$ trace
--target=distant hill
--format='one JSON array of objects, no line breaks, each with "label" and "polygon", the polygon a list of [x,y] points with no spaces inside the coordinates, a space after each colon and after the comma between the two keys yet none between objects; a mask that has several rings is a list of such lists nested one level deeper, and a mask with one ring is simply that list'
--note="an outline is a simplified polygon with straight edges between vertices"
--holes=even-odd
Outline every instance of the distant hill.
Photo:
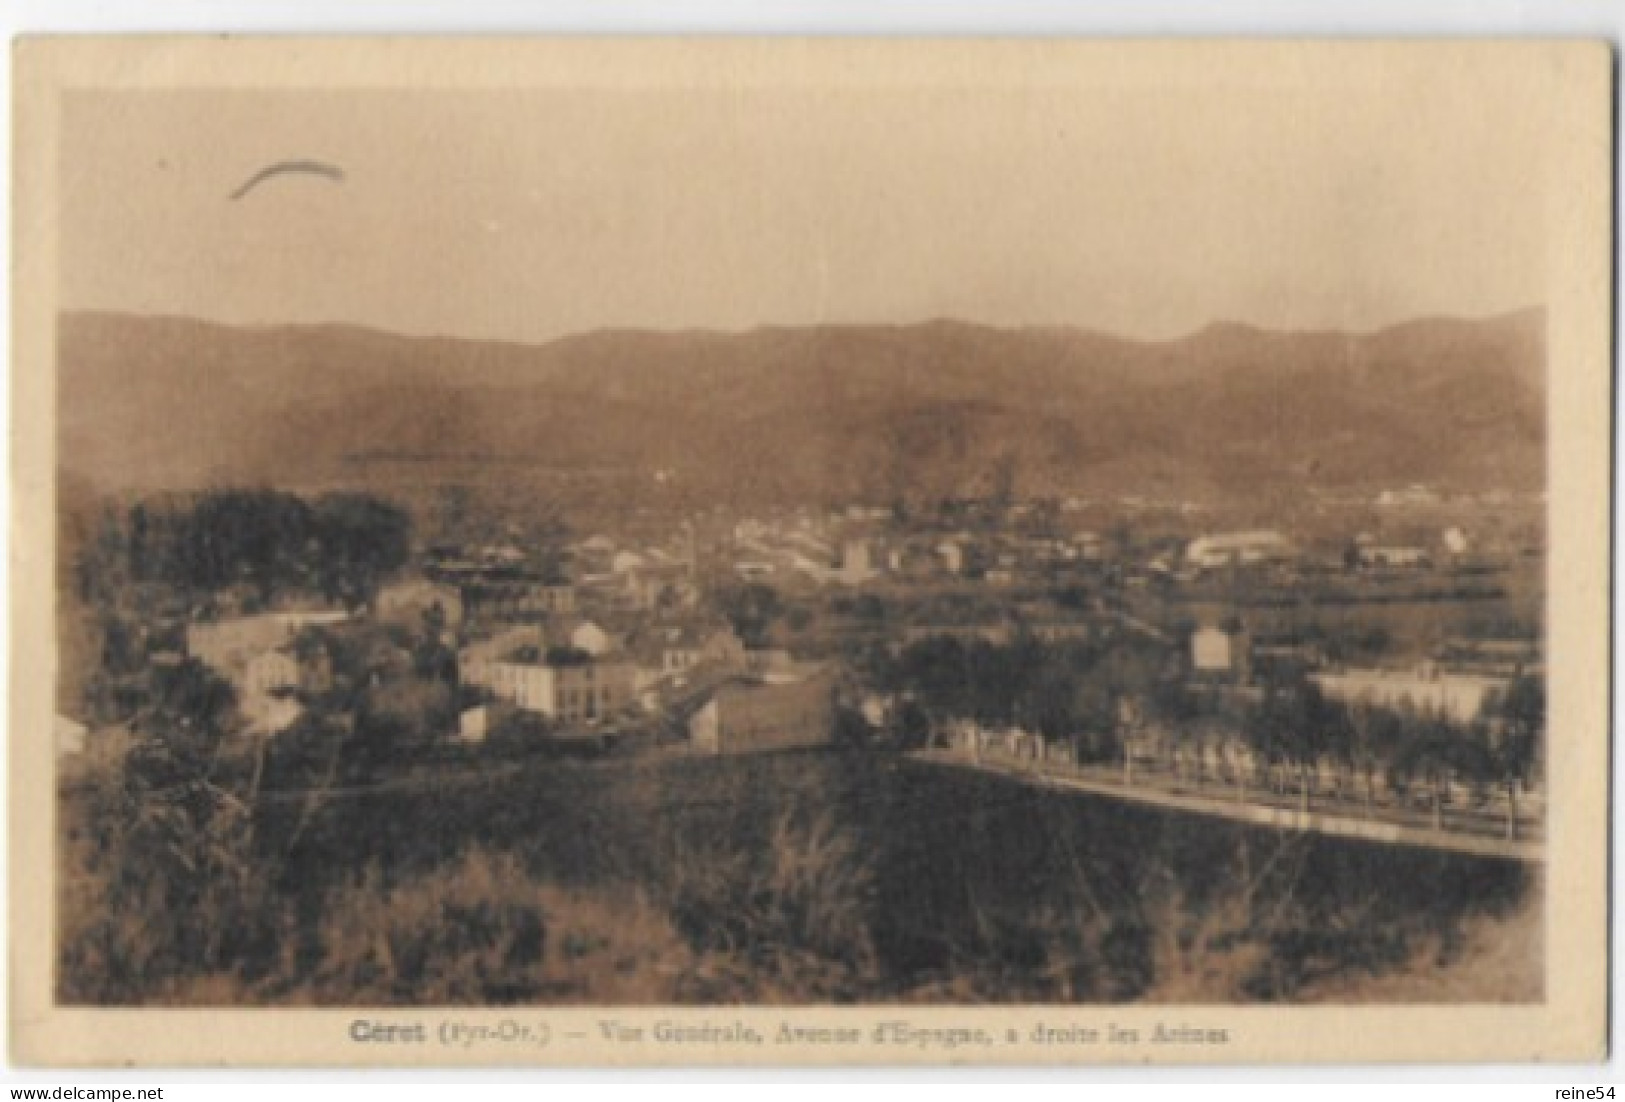
[{"label": "distant hill", "polygon": [[1371,334],[1272,332],[1223,323],[1174,341],[1147,342],[1064,328],[1010,330],[946,321],[900,326],[765,328],[742,333],[599,331],[537,345],[404,337],[347,326],[228,327],[186,319],[69,312],[59,319],[60,454],[63,467],[102,488],[182,488],[229,482],[293,486],[365,481],[382,466],[404,464],[428,482],[470,469],[667,471],[672,482],[713,499],[931,498],[1008,486],[1017,493],[1137,493],[1223,500],[1271,490],[1433,483],[1461,488],[1533,489],[1544,482],[1544,313],[1534,310],[1483,320],[1423,319]]}]

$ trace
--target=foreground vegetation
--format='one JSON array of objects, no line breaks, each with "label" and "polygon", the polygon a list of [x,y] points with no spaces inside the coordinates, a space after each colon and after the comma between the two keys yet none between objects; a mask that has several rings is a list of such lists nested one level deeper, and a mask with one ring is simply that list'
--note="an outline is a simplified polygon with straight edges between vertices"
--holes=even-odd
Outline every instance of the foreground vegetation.
[{"label": "foreground vegetation", "polygon": [[[1516,864],[1236,828],[1111,802],[1042,795],[986,777],[940,773],[887,753],[848,752],[717,760],[686,757],[593,763],[536,762],[468,785],[435,784],[296,799],[255,794],[253,772],[232,772],[179,737],[134,747],[124,769],[97,775],[64,795],[65,850],[58,988],[64,1002],[106,1004],[307,1004],[1020,1002],[1360,1000],[1369,984],[1387,985],[1396,1000],[1540,998],[1538,928],[1529,914],[1539,886]],[[1484,953],[1502,964],[1481,972]]]}]

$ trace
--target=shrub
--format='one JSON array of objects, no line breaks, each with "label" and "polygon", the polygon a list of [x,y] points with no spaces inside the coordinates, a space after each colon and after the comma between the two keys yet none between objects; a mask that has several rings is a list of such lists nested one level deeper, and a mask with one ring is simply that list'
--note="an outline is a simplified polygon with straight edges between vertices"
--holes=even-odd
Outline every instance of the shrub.
[{"label": "shrub", "polygon": [[747,997],[763,1001],[849,999],[875,987],[879,972],[869,923],[875,876],[851,833],[839,829],[831,813],[824,810],[809,818],[790,810],[779,816],[761,853],[717,845],[697,847],[678,840],[667,862],[666,903],[676,929],[714,970],[688,987],[687,996],[718,1001]]},{"label": "shrub", "polygon": [[313,977],[290,995],[296,1001],[398,1005],[481,1005],[531,1002],[666,1003],[677,1001],[680,978],[692,970],[692,956],[663,914],[633,893],[571,891],[537,881],[513,856],[475,849],[454,863],[391,887],[375,869],[326,898],[316,940],[317,963]]},{"label": "shrub", "polygon": [[390,888],[373,868],[356,885],[329,895],[318,935],[319,966],[313,984],[316,999],[400,1004],[512,1003],[538,994],[548,933],[536,886],[511,857],[475,852],[457,864]]},{"label": "shrub", "polygon": [[77,816],[83,823],[81,843],[65,853],[59,922],[58,993],[63,1002],[111,1004],[185,1002],[185,989],[202,974],[245,978],[274,967],[285,917],[254,854],[251,822],[246,808],[227,792],[195,778],[159,791],[112,775],[100,777]]}]

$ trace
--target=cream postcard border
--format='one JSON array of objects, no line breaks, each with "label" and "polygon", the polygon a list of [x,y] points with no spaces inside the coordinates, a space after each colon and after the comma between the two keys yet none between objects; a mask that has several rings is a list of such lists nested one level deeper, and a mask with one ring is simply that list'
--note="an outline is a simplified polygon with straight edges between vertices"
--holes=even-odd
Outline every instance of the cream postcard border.
[{"label": "cream postcard border", "polygon": [[[651,39],[167,38],[22,39],[14,45],[12,689],[10,707],[10,1052],[14,1062],[51,1065],[425,1065],[1268,1063],[1593,1061],[1605,1057],[1608,1009],[1609,643],[1611,454],[1611,53],[1606,43],[1573,41],[1209,41]],[[967,1007],[211,1010],[58,1008],[51,997],[54,863],[53,626],[57,160],[59,97],[66,89],[591,86],[866,85],[870,87],[968,84],[1171,87],[1197,93],[1208,82],[1292,90],[1371,80],[1436,80],[1519,81],[1563,123],[1550,137],[1546,211],[1548,287],[1550,807],[1546,907],[1547,1001],[1533,1006]],[[767,1044],[612,1043],[600,1035],[607,1020],[653,1029],[657,1022],[753,1026]],[[994,1047],[925,1047],[875,1042],[876,1030],[894,1021],[920,1028],[983,1028],[1000,1039]],[[1027,1033],[1037,1023],[1139,1030],[1142,1043],[1062,1047],[1032,1044]],[[772,1044],[781,1025],[861,1027],[858,1045]],[[424,1025],[428,1044],[373,1044],[351,1038],[357,1020]],[[1144,1043],[1156,1023],[1226,1029],[1228,1044],[1176,1046]],[[481,1025],[489,1040],[451,1044]]]}]

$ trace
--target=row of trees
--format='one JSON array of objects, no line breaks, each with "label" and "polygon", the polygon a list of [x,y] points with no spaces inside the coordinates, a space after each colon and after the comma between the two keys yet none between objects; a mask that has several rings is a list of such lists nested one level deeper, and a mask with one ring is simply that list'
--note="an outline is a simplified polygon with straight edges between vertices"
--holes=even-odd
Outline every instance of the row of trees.
[{"label": "row of trees", "polygon": [[1519,788],[1530,785],[1540,764],[1546,721],[1544,684],[1538,676],[1523,676],[1513,680],[1505,691],[1489,695],[1475,719],[1465,722],[1423,709],[1345,703],[1327,698],[1309,681],[1267,688],[1263,701],[1246,713],[1241,727],[1248,744],[1268,762],[1296,767],[1303,775],[1323,762],[1338,764],[1356,783],[1368,805],[1375,800],[1379,777],[1398,785],[1421,783],[1436,796],[1451,779],[1482,786],[1501,785],[1514,809]]},{"label": "row of trees", "polygon": [[869,656],[865,672],[871,684],[903,697],[894,732],[904,746],[920,746],[948,719],[970,719],[988,727],[1015,726],[1071,747],[1080,762],[1120,759],[1133,737],[1155,731],[1167,752],[1200,755],[1225,743],[1246,745],[1260,761],[1297,770],[1307,791],[1309,773],[1327,762],[1340,766],[1372,801],[1380,778],[1397,784],[1422,783],[1436,791],[1450,779],[1505,787],[1510,801],[1535,779],[1545,727],[1545,694],[1541,678],[1525,675],[1486,699],[1480,715],[1468,723],[1423,710],[1350,704],[1328,698],[1310,681],[1300,677],[1265,686],[1261,701],[1243,704],[1226,695],[1189,690],[1158,648],[1126,637],[1107,644],[1071,643],[1048,644],[1028,637],[1006,644],[938,637],[917,642],[894,656],[881,652]]}]

